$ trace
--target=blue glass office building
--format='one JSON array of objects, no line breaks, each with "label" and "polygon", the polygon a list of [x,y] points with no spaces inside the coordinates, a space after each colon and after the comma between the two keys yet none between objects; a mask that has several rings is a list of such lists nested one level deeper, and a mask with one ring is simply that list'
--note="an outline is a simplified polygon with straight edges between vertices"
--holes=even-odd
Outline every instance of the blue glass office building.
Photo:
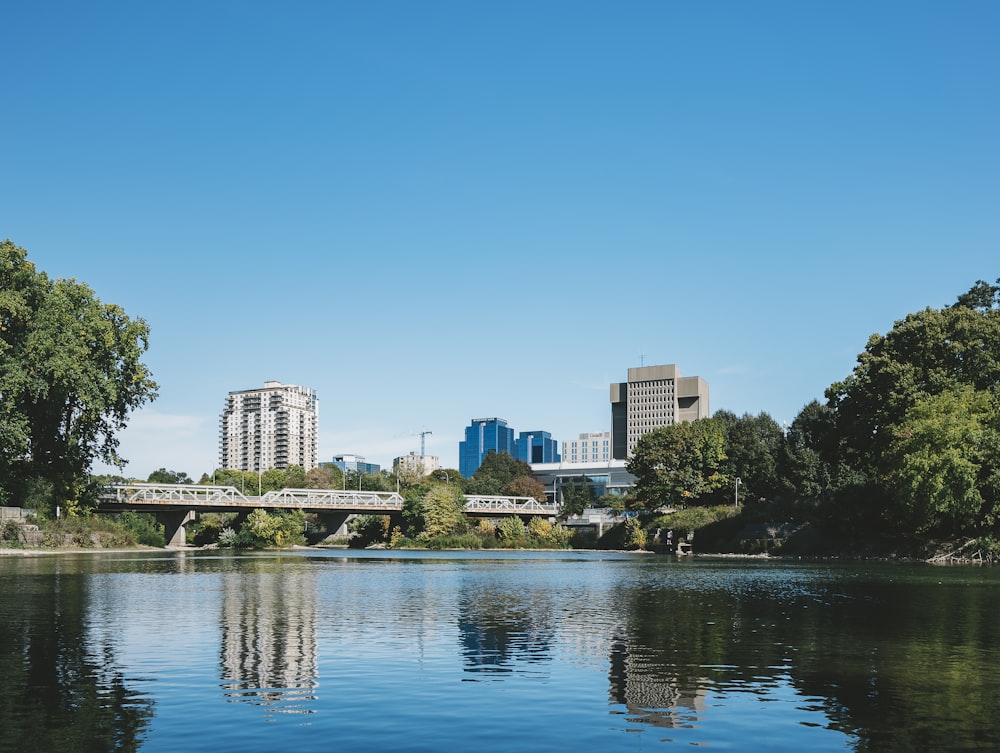
[{"label": "blue glass office building", "polygon": [[558,442],[552,438],[550,432],[540,431],[521,432],[515,443],[515,457],[528,464],[541,463],[557,463],[561,460],[558,450]]},{"label": "blue glass office building", "polygon": [[514,430],[508,427],[506,420],[494,417],[488,418],[473,419],[465,431],[465,440],[460,442],[459,453],[459,472],[468,479],[476,472],[485,457],[490,451],[505,452],[516,457],[515,448]]}]

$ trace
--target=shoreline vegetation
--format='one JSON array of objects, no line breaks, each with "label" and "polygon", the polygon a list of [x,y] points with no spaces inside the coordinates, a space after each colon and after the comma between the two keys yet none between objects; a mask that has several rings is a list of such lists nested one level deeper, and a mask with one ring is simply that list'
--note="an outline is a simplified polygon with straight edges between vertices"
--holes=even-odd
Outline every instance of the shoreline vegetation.
[{"label": "shoreline vegetation", "polygon": [[[646,520],[643,530],[647,537],[642,546],[629,545],[628,517],[601,536],[571,538],[564,533],[548,541],[524,538],[505,541],[482,526],[479,531],[420,540],[398,536],[387,541],[366,541],[354,531],[349,538],[328,537],[310,542],[305,536],[279,544],[238,546],[221,544],[218,540],[197,542],[197,532],[183,547],[167,547],[161,539],[150,540],[148,531],[157,529],[151,514],[128,514],[125,524],[95,515],[67,521],[48,521],[34,533],[33,544],[26,543],[22,533],[15,540],[10,518],[3,521],[0,555],[28,557],[50,554],[108,554],[181,551],[289,551],[298,550],[471,551],[596,551],[755,561],[767,560],[804,561],[893,561],[948,565],[992,565],[1000,562],[1000,544],[990,538],[926,541],[915,547],[914,542],[854,541],[852,546],[837,546],[809,526],[751,524],[732,509],[728,515],[715,511],[717,519],[703,526],[685,528],[686,510]],[[687,553],[678,554],[672,544],[673,534],[694,544]],[[128,526],[138,525],[146,540],[144,544]],[[663,528],[673,522],[680,524],[675,528]],[[220,524],[207,521],[210,529]],[[389,525],[386,517],[379,526]],[[742,526],[734,535],[735,525]]]}]

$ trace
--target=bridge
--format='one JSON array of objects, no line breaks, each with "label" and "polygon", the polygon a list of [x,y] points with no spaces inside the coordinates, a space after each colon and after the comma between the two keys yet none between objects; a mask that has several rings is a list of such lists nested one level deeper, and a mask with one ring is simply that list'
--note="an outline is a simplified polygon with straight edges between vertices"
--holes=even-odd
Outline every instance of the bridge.
[{"label": "bridge", "polygon": [[[136,483],[107,486],[99,499],[98,511],[113,512],[128,510],[152,512],[164,526],[168,546],[182,546],[186,541],[185,525],[195,519],[197,512],[236,512],[245,515],[254,509],[296,509],[318,514],[328,531],[335,532],[353,515],[402,513],[404,500],[397,492],[309,489],[284,489],[257,496],[247,496],[232,486]],[[465,514],[488,517],[509,515],[526,516],[555,516],[558,511],[557,505],[538,502],[532,497],[469,495],[465,497]]]}]

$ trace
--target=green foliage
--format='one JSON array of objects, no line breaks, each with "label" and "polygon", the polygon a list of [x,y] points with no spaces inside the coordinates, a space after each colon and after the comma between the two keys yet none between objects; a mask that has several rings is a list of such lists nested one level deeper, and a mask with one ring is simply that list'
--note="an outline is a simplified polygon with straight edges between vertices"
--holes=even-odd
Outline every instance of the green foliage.
[{"label": "green foliage", "polygon": [[21,529],[18,521],[11,519],[6,519],[0,522],[0,541],[7,545],[16,545],[20,543],[20,537]]},{"label": "green foliage", "polygon": [[719,411],[712,416],[713,420],[722,422],[724,430],[724,459],[719,470],[728,482],[716,491],[714,503],[720,503],[735,495],[735,478],[741,478],[740,494],[747,503],[773,497],[780,489],[779,468],[784,441],[782,429],[766,412],[755,416],[745,413],[741,418],[728,411]]},{"label": "green foliage", "polygon": [[390,517],[383,515],[366,515],[353,518],[347,526],[352,535],[349,544],[353,548],[365,548],[374,544],[383,543],[387,540],[389,533]]},{"label": "green foliage", "polygon": [[931,532],[961,534],[983,529],[996,523],[997,503],[1000,498],[1000,412],[994,394],[964,385],[952,392],[923,396],[907,411],[901,423],[893,428],[893,438],[883,459],[889,487],[892,492],[894,518],[904,520],[911,529],[919,533]]},{"label": "green foliage", "polygon": [[680,510],[655,518],[650,524],[652,528],[660,528],[673,531],[675,540],[690,533],[696,533],[701,529],[721,521],[737,516],[741,514],[730,504],[710,507],[693,507]]},{"label": "green foliage", "polygon": [[[255,509],[248,516],[236,537],[235,546],[239,548],[261,549],[283,547],[304,543],[305,515],[302,511],[296,510],[270,513],[261,509]],[[219,545],[224,545],[221,535]],[[232,538],[227,535],[225,540]]]},{"label": "green foliage", "polygon": [[563,517],[581,514],[586,508],[593,507],[595,503],[595,494],[593,486],[586,476],[581,475],[563,482],[559,488],[560,513]]},{"label": "green foliage", "polygon": [[503,493],[509,495],[519,497],[530,497],[534,499],[538,502],[545,503],[546,499],[546,491],[544,486],[531,475],[523,475],[514,478],[503,487]]},{"label": "green foliage", "polygon": [[[840,441],[839,462],[854,474],[854,485],[842,484],[838,491],[837,507],[857,522],[867,513],[867,521],[906,536],[936,530],[966,531],[993,524],[997,481],[990,468],[996,465],[986,444],[996,428],[993,416],[996,412],[993,397],[983,398],[1000,384],[1000,288],[980,281],[951,307],[919,311],[897,321],[886,335],[872,335],[851,376],[827,389],[828,404],[836,416]],[[948,410],[956,411],[954,418],[945,415]]]},{"label": "green foliage", "polygon": [[293,464],[284,469],[283,488],[296,489],[301,489],[306,487],[306,472],[302,466]]},{"label": "green foliage", "polygon": [[466,522],[464,511],[464,497],[459,488],[450,484],[433,484],[424,496],[420,505],[420,516],[422,520],[423,526],[420,536],[425,539],[431,539],[456,533],[465,528]]},{"label": "green foliage", "polygon": [[[532,472],[530,466],[505,452],[500,453],[492,451],[485,456],[482,463],[470,479],[464,480],[464,489],[467,494],[492,495],[513,494],[508,490],[516,479],[522,479],[526,477],[533,480]],[[541,487],[541,495],[544,500],[544,487]]]},{"label": "green foliage", "polygon": [[147,481],[149,483],[172,484],[193,484],[192,479],[184,472],[180,472],[169,470],[161,468],[149,474]]},{"label": "green foliage", "polygon": [[344,487],[344,479],[342,471],[336,466],[329,464],[315,467],[306,472],[305,479],[304,488],[317,489],[339,489]]},{"label": "green foliage", "polygon": [[51,493],[43,505],[49,511],[62,504],[73,514],[83,505],[88,470],[95,459],[120,467],[124,464],[117,454],[117,432],[123,428],[131,411],[156,397],[156,385],[140,359],[148,346],[148,326],[141,319],[131,320],[119,306],[101,303],[87,286],[74,280],[51,280],[27,261],[27,252],[7,240],[0,243],[0,482],[8,499],[24,499],[31,484],[43,479],[51,484]]},{"label": "green foliage", "polygon": [[725,428],[723,422],[712,419],[702,419],[691,422],[682,422],[655,429],[640,439],[627,465],[628,471],[636,476],[635,505],[638,509],[652,511],[664,506],[697,504],[710,501],[712,493],[728,485],[729,481],[722,471],[725,458]]},{"label": "green foliage", "polygon": [[527,531],[523,522],[519,517],[513,516],[509,516],[503,518],[498,524],[496,530],[497,538],[503,543],[508,546],[514,546],[523,545],[526,539]]},{"label": "green foliage", "polygon": [[639,518],[634,516],[626,519],[624,526],[624,548],[632,550],[641,550],[645,549],[647,542],[647,535],[642,523]]},{"label": "green foliage", "polygon": [[123,511],[115,516],[116,521],[121,524],[126,531],[132,535],[137,543],[144,546],[165,548],[166,543],[163,525],[157,522],[154,514],[129,511]]}]

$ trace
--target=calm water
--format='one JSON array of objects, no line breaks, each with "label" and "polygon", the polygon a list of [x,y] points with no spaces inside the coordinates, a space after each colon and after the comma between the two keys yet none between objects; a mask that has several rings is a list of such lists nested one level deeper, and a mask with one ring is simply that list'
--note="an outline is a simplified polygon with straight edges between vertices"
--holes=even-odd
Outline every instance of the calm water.
[{"label": "calm water", "polygon": [[0,751],[263,751],[672,751],[701,746],[724,751],[997,751],[1000,742],[1000,571],[984,569],[879,564],[797,564],[586,553],[393,553],[300,552],[236,556],[205,553],[0,557]]}]

